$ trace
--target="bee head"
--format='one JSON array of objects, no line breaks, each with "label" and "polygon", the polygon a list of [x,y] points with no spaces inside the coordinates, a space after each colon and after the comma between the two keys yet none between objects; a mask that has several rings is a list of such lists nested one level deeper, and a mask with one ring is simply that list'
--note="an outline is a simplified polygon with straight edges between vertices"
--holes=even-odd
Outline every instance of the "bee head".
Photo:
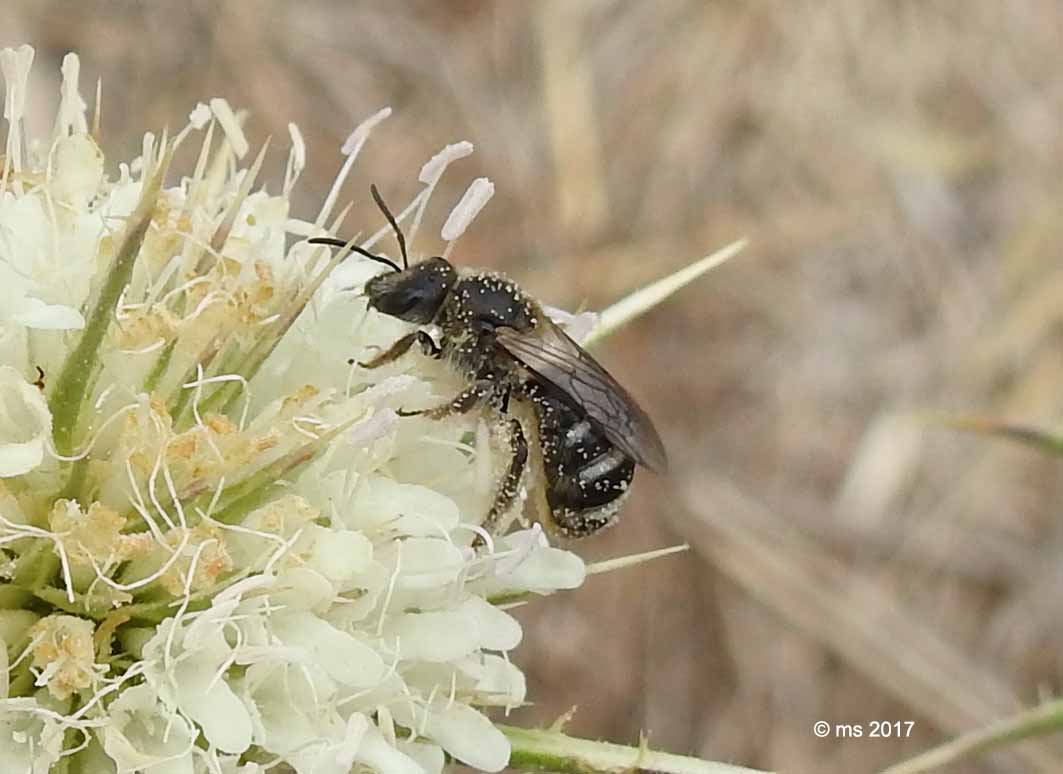
[{"label": "bee head", "polygon": [[365,286],[365,292],[369,299],[369,306],[384,314],[417,324],[425,324],[433,320],[456,281],[457,273],[448,261],[440,257],[434,257],[403,270],[388,272],[370,279]]},{"label": "bee head", "polygon": [[433,320],[456,281],[456,271],[448,261],[441,257],[434,257],[410,267],[404,234],[375,186],[370,186],[372,197],[392,228],[399,246],[402,258],[402,268],[385,256],[373,254],[361,247],[333,238],[311,238],[309,243],[330,245],[347,249],[389,267],[392,271],[372,278],[365,284],[365,293],[369,298],[369,306],[384,314],[417,324],[424,324]]}]

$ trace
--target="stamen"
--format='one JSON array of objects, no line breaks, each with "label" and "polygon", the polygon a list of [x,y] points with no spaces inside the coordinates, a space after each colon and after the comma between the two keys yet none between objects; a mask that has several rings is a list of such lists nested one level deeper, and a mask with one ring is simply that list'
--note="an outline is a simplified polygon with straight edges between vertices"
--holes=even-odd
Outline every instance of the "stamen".
[{"label": "stamen", "polygon": [[270,574],[275,565],[296,543],[301,537],[305,528],[299,528],[290,539],[284,541],[280,548],[273,554],[267,562],[263,570],[263,574]]},{"label": "stamen", "polygon": [[160,546],[167,547],[164,537],[159,527],[151,516],[140,492],[132,466],[131,460],[126,456],[125,465],[131,492],[127,496],[134,509],[138,513],[148,526],[153,538]]},{"label": "stamen", "polygon": [[398,540],[393,541],[396,549],[395,554],[395,568],[389,580],[387,591],[384,598],[376,631],[377,636],[381,636],[383,631],[387,611],[390,604],[397,580],[401,568],[402,546],[402,542]]},{"label": "stamen", "polygon": [[214,511],[224,490],[226,480],[226,476],[221,476],[213,494],[206,513],[205,516],[208,518]]},{"label": "stamen", "polygon": [[0,524],[8,528],[12,535],[18,535],[24,537],[38,537],[47,539],[52,542],[59,557],[67,599],[70,604],[74,604],[75,598],[71,575],[69,559],[62,541],[67,533],[56,533],[28,524],[19,524],[12,522],[0,513]]},{"label": "stamen", "polygon": [[444,259],[448,257],[456,240],[461,237],[469,225],[494,194],[494,183],[482,176],[471,183],[456,206],[452,210],[441,231],[441,236],[448,243],[443,254]]},{"label": "stamen", "polygon": [[[105,575],[90,555],[88,560],[99,580],[109,587],[118,591],[130,592],[147,585],[163,577],[181,556],[190,539],[190,531],[186,529],[182,534],[182,538],[177,547],[159,569],[147,576],[131,583],[120,583]],[[209,539],[198,545],[214,541]]]},{"label": "stamen", "polygon": [[346,158],[323,204],[315,223],[319,228],[327,220],[338,198],[339,192],[362,148],[376,126],[392,114],[390,107],[385,107],[363,122],[349,135],[342,148],[342,152]]},{"label": "stamen", "polygon": [[243,432],[245,428],[247,416],[250,406],[252,396],[250,386],[248,380],[240,374],[223,374],[205,378],[198,379],[181,385],[185,389],[189,389],[208,384],[214,383],[238,381],[241,385],[245,400],[238,426],[239,431]]},{"label": "stamen", "polygon": [[100,425],[99,429],[95,432],[84,449],[76,454],[68,456],[60,454],[54,447],[49,439],[47,439],[46,447],[50,455],[60,462],[75,462],[87,458],[102,435],[114,421],[129,412],[140,408],[140,403],[131,403],[119,409]]},{"label": "stamen", "polygon": [[224,463],[225,459],[222,453],[213,438],[213,434],[204,423],[199,411],[199,402],[202,396],[202,392],[204,373],[203,367],[201,363],[197,363],[197,381],[192,401],[192,408],[194,420],[196,425],[201,431],[208,444],[211,448],[220,463]]},{"label": "stamen", "polygon": [[227,101],[221,98],[212,98],[210,102],[210,107],[235,154],[239,158],[243,158],[249,150],[249,145],[245,137],[238,118]]},{"label": "stamen", "polygon": [[295,123],[288,123],[288,129],[292,145],[286,166],[283,190],[285,196],[290,194],[306,165],[306,154],[305,143],[298,127]]},{"label": "stamen", "polygon": [[[148,486],[149,498],[159,514],[170,529],[175,529],[176,526],[159,500],[156,491],[156,484],[157,478],[162,466],[162,462],[168,448],[169,440],[163,442],[163,444],[157,456],[151,473],[148,479]],[[163,435],[162,424],[153,414],[152,418],[161,435]]]}]

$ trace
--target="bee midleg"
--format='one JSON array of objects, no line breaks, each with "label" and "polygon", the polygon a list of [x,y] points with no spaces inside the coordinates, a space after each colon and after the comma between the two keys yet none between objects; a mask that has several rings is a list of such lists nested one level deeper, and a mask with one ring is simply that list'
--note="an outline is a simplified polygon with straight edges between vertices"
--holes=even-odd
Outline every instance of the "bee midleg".
[{"label": "bee midleg", "polygon": [[467,413],[496,394],[500,390],[497,382],[487,379],[481,379],[474,382],[450,401],[433,408],[415,411],[399,411],[400,416],[409,416],[418,415],[437,420],[454,415]]},{"label": "bee midleg", "polygon": [[509,465],[498,486],[492,506],[481,525],[493,536],[501,518],[509,509],[519,492],[522,478],[528,462],[529,447],[520,422],[516,419],[510,419],[508,424],[510,451],[511,455]]},{"label": "bee midleg", "polygon": [[396,360],[408,352],[415,341],[420,344],[423,354],[437,359],[441,354],[441,350],[428,333],[420,330],[400,338],[386,350],[366,361],[358,362],[359,366],[370,369],[374,369]]}]

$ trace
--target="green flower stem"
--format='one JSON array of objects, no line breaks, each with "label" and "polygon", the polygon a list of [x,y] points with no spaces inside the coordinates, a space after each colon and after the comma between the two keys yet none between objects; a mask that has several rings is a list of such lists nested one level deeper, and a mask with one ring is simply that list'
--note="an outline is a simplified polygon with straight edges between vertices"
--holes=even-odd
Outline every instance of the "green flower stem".
[{"label": "green flower stem", "polygon": [[1001,438],[1026,445],[1052,455],[1063,456],[1063,436],[1045,429],[1011,422],[999,418],[975,416],[946,416],[935,419],[947,426],[957,429]]},{"label": "green flower stem", "polygon": [[489,596],[485,598],[490,604],[495,606],[510,605],[518,606],[536,596],[543,596],[534,592],[523,590],[505,590]]},{"label": "green flower stem", "polygon": [[883,770],[880,774],[916,774],[929,771],[953,763],[957,760],[1007,746],[1031,737],[1063,731],[1063,699],[1057,699],[999,721],[987,727],[972,732]]},{"label": "green flower stem", "polygon": [[636,291],[601,311],[596,326],[582,342],[583,346],[590,347],[603,339],[622,326],[659,305],[670,296],[705,273],[727,261],[747,246],[747,240],[741,239],[726,246],[695,263],[658,280]]},{"label": "green flower stem", "polygon": [[[173,617],[179,603],[173,597],[149,602],[127,605],[118,609],[123,613],[129,616],[130,620],[136,623],[158,625],[165,619]],[[193,612],[206,609],[211,606],[212,596],[215,592],[202,592],[191,595],[186,611]]]},{"label": "green flower stem", "polygon": [[175,338],[168,342],[156,360],[150,371],[145,379],[143,386],[143,391],[150,394],[155,390],[167,369],[172,358],[177,344],[177,339]]},{"label": "green flower stem", "polygon": [[[621,556],[610,559],[592,563],[586,565],[586,573],[587,577],[598,574],[626,568],[689,550],[689,544],[682,544],[666,548],[635,554]],[[547,596],[541,593],[518,589],[504,589],[486,598],[494,606],[522,603],[536,596]]]},{"label": "green flower stem", "polygon": [[31,589],[34,596],[61,611],[69,614],[96,619],[101,619],[113,609],[109,604],[103,603],[92,604],[91,602],[86,602],[81,594],[75,594],[73,604],[69,601],[66,590],[50,586],[42,586]]},{"label": "green flower stem", "polygon": [[557,731],[526,729],[504,725],[497,725],[510,741],[512,749],[509,767],[517,770],[557,772],[561,774],[615,774],[619,772],[649,770],[671,774],[766,774],[756,770],[684,756],[653,751],[645,747],[632,747],[571,737]]},{"label": "green flower stem", "polygon": [[[85,599],[80,595],[76,595],[74,604],[68,601],[65,590],[53,587],[43,587],[33,592],[36,597],[62,612],[99,621],[118,611],[129,616],[130,620],[142,623],[158,624],[165,619],[172,616],[179,601],[172,595],[157,599],[125,605],[117,609],[107,602],[94,602]],[[187,609],[192,612],[210,607],[212,597],[217,593],[217,588],[192,594]]]},{"label": "green flower stem", "polygon": [[6,647],[8,663],[15,660],[31,640],[30,630],[39,618],[36,614],[24,609],[16,609],[6,608],[0,610],[0,639]]},{"label": "green flower stem", "polygon": [[[23,609],[33,594],[6,582],[5,584],[0,585],[0,611],[19,611]],[[2,632],[2,626],[0,626],[0,632]]]},{"label": "green flower stem", "polygon": [[33,690],[34,676],[29,668],[30,662],[28,659],[18,666],[13,674],[11,675],[8,690],[10,697],[20,697],[30,695]]},{"label": "green flower stem", "polygon": [[124,237],[78,342],[64,363],[48,403],[53,417],[53,438],[57,451],[63,455],[71,455],[73,451],[73,440],[81,408],[98,364],[98,353],[113,317],[115,305],[129,282],[144,239],[148,231],[172,151],[168,147],[158,168],[146,183],[138,206],[130,217]]}]

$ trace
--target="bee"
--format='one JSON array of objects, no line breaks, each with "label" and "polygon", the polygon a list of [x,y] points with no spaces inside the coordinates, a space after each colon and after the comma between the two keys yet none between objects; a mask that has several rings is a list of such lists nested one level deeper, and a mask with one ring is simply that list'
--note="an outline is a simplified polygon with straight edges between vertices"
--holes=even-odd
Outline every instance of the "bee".
[{"label": "bee", "polygon": [[[665,449],[649,417],[615,379],[543,312],[539,303],[502,274],[457,269],[447,260],[436,255],[410,266],[403,233],[375,186],[371,186],[372,197],[395,233],[403,264],[334,238],[312,238],[308,242],[349,249],[390,269],[366,282],[364,291],[371,309],[418,326],[435,325],[440,333],[438,343],[420,327],[361,365],[373,369],[404,356],[416,343],[426,356],[444,359],[469,385],[456,396],[442,405],[420,411],[403,411],[399,414],[441,419],[488,406],[506,429],[511,453],[483,527],[493,533],[517,497],[529,462],[529,441],[544,478],[545,507],[540,503],[540,519],[549,530],[570,537],[585,537],[614,522],[639,464],[661,474],[667,465]],[[527,416],[532,432],[526,432],[519,415]]]}]

